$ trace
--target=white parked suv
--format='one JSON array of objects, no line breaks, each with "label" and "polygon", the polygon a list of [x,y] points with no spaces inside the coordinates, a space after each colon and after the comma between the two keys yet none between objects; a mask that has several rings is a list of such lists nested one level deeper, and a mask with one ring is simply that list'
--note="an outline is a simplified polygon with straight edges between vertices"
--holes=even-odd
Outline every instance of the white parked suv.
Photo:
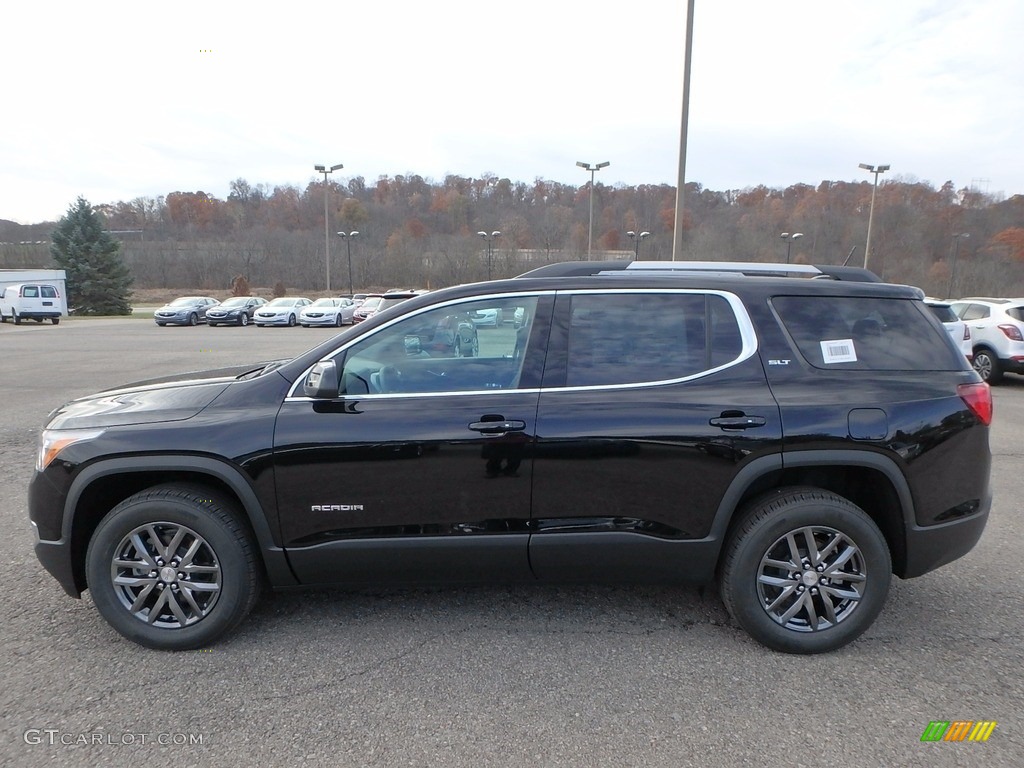
[{"label": "white parked suv", "polygon": [[980,298],[970,297],[951,302],[952,308],[969,327],[972,337],[974,368],[987,383],[994,384],[1000,381],[1005,372],[1024,374],[1024,298]]},{"label": "white parked suv", "polygon": [[970,362],[973,358],[973,346],[970,328],[956,313],[949,302],[930,298],[926,298],[924,302],[932,312],[943,324],[954,343]]},{"label": "white parked suv", "polygon": [[0,289],[0,322],[5,322],[9,319],[19,325],[23,319],[31,319],[40,322],[48,318],[54,326],[59,323],[61,317],[67,315],[66,302],[55,285],[43,283],[10,284]]}]

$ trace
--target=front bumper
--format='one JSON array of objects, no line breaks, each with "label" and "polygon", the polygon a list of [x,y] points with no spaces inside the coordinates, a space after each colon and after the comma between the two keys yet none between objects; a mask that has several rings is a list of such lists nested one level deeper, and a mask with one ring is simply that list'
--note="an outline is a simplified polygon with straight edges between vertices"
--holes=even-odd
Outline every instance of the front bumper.
[{"label": "front bumper", "polygon": [[257,315],[254,319],[253,322],[258,325],[279,325],[288,326],[289,315],[281,316],[276,316],[272,318],[261,317]]}]

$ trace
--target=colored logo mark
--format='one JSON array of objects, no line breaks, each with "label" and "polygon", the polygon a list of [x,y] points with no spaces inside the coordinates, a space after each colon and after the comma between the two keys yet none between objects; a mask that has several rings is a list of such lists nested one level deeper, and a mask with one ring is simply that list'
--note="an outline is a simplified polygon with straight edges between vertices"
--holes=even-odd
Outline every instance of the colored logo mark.
[{"label": "colored logo mark", "polygon": [[931,721],[925,729],[920,740],[926,742],[949,741],[976,741],[980,742],[987,741],[997,725],[997,721]]}]

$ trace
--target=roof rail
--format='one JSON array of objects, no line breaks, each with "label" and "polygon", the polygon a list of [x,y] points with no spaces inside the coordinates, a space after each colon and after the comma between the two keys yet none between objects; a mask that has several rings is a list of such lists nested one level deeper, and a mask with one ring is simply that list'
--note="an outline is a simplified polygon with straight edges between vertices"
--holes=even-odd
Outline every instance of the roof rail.
[{"label": "roof rail", "polygon": [[752,262],[672,261],[582,261],[551,264],[530,271],[518,277],[561,277],[595,275],[618,276],[643,274],[656,275],[714,274],[718,275],[737,274],[780,277],[789,276],[818,279],[829,279],[862,282],[881,282],[880,278],[871,271],[859,267]]}]

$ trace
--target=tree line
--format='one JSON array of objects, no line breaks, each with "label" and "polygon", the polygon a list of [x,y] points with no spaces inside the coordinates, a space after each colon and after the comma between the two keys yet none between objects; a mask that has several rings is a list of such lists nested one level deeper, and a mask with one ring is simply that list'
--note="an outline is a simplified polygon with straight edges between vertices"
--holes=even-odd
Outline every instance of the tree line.
[{"label": "tree line", "polygon": [[[285,285],[294,290],[323,291],[326,279],[324,204],[326,195],[333,293],[348,292],[350,255],[354,288],[431,287],[518,274],[541,263],[587,258],[591,188],[539,179],[529,184],[486,174],[478,178],[450,175],[438,182],[415,175],[311,182],[305,186],[252,184],[241,178],[232,182],[226,200],[199,190],[95,205],[109,233],[121,243],[123,257],[136,287],[228,290],[234,277],[243,276],[253,286]],[[927,183],[895,177],[879,184],[876,195],[869,267],[888,281],[917,285],[933,296],[1024,295],[1024,195],[1001,199],[948,182],[937,188]],[[862,265],[873,184],[867,180],[718,191],[687,183],[680,259],[793,262]],[[598,182],[594,185],[592,258],[671,259],[676,189],[668,185],[611,186]],[[20,230],[9,222],[0,225],[0,267],[47,266],[46,246],[17,243],[46,227],[42,224]],[[501,231],[489,246],[477,233]],[[651,233],[641,240],[628,238],[629,231]],[[782,232],[803,234],[799,239],[781,240]],[[340,231],[359,234],[345,239],[335,236]]]}]

